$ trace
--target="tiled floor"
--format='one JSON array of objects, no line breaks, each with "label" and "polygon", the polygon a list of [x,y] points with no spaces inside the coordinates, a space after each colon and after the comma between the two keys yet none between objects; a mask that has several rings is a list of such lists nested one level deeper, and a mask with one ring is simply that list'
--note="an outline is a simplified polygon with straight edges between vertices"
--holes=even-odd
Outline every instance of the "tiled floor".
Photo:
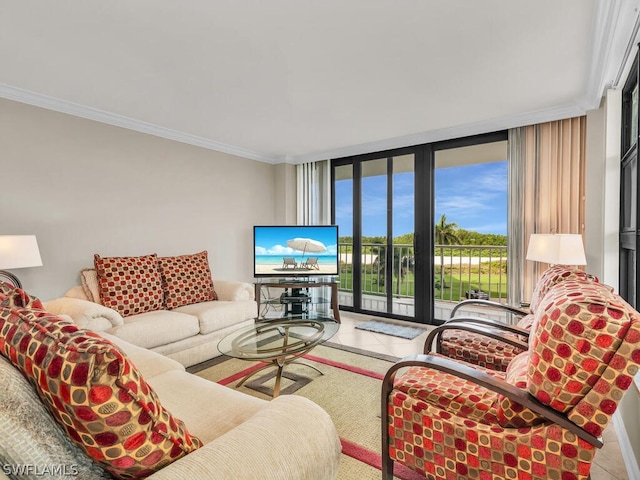
[{"label": "tiled floor", "polygon": [[[361,315],[348,312],[341,312],[341,324],[339,332],[330,340],[331,342],[396,357],[403,357],[409,355],[423,353],[423,347],[428,331],[413,340],[407,340],[387,335],[374,333],[355,329],[357,325],[372,319],[372,315]],[[604,447],[597,452],[591,472],[591,480],[629,480],[624,464],[615,431],[611,423],[603,435]],[[411,323],[392,321],[400,324],[415,327],[420,325]]]}]

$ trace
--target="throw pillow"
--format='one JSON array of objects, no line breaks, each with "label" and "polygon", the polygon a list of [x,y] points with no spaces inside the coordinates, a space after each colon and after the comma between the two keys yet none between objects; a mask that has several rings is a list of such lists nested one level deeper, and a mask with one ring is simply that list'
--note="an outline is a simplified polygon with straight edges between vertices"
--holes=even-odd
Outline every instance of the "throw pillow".
[{"label": "throw pillow", "polygon": [[87,298],[91,301],[97,303],[101,303],[100,296],[100,292],[99,283],[97,275],[97,271],[93,268],[85,268],[80,271],[81,278],[82,288]]},{"label": "throw pillow", "polygon": [[107,474],[98,464],[94,462],[74,443],[69,439],[64,431],[41,402],[32,386],[17,368],[0,355],[0,384],[3,388],[0,392],[0,439],[0,460],[6,473],[8,469],[19,478],[27,478],[27,474],[19,475],[20,469],[27,465],[32,467],[30,478],[50,476],[56,478],[80,478],[87,480],[110,479],[111,475]]},{"label": "throw pillow", "polygon": [[80,329],[72,322],[50,314],[40,309],[1,307],[0,312],[0,353],[12,362],[32,384],[45,405],[65,430],[68,436],[92,458],[113,475],[122,478],[145,477],[201,446],[201,440],[190,435],[182,421],[175,418],[163,407],[155,392],[144,380],[137,369],[115,345],[91,331]]},{"label": "throw pillow", "polygon": [[[498,395],[497,406],[497,413],[498,423],[505,428],[522,428],[528,426],[533,426],[543,422],[545,418],[531,410],[503,395]],[[529,352],[525,351],[513,357],[508,366],[505,375],[506,382],[526,391],[528,376]]]},{"label": "throw pillow", "polygon": [[0,282],[0,306],[11,308],[15,307],[38,308],[43,308],[41,301],[37,298],[28,294],[23,290],[5,282]]},{"label": "throw pillow", "polygon": [[218,299],[212,279],[208,258],[207,250],[196,254],[168,257],[162,257],[158,258],[162,278],[166,309],[173,309],[180,306],[214,300]]},{"label": "throw pillow", "polygon": [[531,354],[528,372],[527,390],[541,402],[561,412],[569,412],[596,384],[612,359],[630,325],[633,311],[625,302],[607,287],[597,283],[578,282],[569,280],[557,284],[547,293],[536,314],[536,322],[530,349]]},{"label": "throw pillow", "polygon": [[100,301],[103,305],[115,310],[124,317],[162,309],[163,305],[163,298],[162,283],[156,254],[137,257],[107,257],[103,258],[95,253],[94,262],[98,278]]},{"label": "throw pillow", "polygon": [[570,280],[575,281],[581,281],[591,283],[599,283],[597,277],[587,273],[574,266],[560,265],[553,265],[543,272],[543,273],[536,284],[530,302],[530,312],[535,313],[549,290],[555,285],[562,282]]}]

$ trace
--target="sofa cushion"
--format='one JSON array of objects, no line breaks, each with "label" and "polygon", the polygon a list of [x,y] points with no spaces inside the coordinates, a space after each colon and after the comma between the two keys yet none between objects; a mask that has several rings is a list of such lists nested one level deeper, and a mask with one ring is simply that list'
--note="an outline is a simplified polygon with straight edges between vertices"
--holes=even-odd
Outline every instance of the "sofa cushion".
[{"label": "sofa cushion", "polygon": [[104,305],[117,311],[124,317],[136,314],[163,309],[163,298],[162,283],[156,254],[137,257],[107,257],[103,258],[95,253],[94,261],[99,283],[100,302]]},{"label": "sofa cushion", "polygon": [[[503,395],[499,395],[497,402],[497,414],[498,422],[502,427],[521,428],[528,426],[533,426],[543,422],[544,418],[531,410]],[[527,351],[519,354],[514,357],[509,364],[506,370],[505,381],[523,390],[526,390],[528,376],[529,352]]]},{"label": "sofa cushion", "polygon": [[[269,401],[248,395],[236,390],[198,376],[181,371],[173,370],[150,378],[149,383],[158,394],[162,396],[164,404],[178,415],[189,427],[190,431],[206,444],[233,429],[246,421],[259,411],[267,406]],[[215,408],[213,408],[213,400],[215,400]]]},{"label": "sofa cushion", "polygon": [[109,329],[107,333],[114,335],[128,342],[148,349],[163,345],[187,338],[198,334],[200,330],[199,320],[195,316],[175,311],[159,310],[126,317],[123,324]]},{"label": "sofa cushion", "polygon": [[200,440],[191,436],[181,421],[173,417],[162,405],[155,392],[150,388],[137,369],[117,347],[94,332],[80,329],[74,324],[36,308],[2,308],[0,312],[0,352],[14,364],[29,380],[46,406],[65,429],[68,436],[75,442],[93,459],[114,475],[127,478],[147,475],[200,447]]},{"label": "sofa cushion", "polygon": [[[450,358],[452,358],[483,367],[503,372],[505,371],[513,358],[524,350],[499,340],[475,333],[462,330],[457,330],[452,328],[443,332],[440,347],[443,354]],[[504,335],[518,339],[517,335],[509,333]]]},{"label": "sofa cushion", "polygon": [[[50,472],[54,478],[73,478],[77,476],[89,480],[105,478],[112,478],[99,465],[91,460],[89,456],[67,437],[63,429],[54,419],[37,396],[33,387],[15,366],[0,355],[0,420],[0,460],[5,468],[18,467],[28,465],[38,472]],[[52,466],[60,466],[59,476],[52,470]],[[27,478],[21,474],[19,478]]]},{"label": "sofa cushion", "polygon": [[538,400],[561,412],[568,412],[594,387],[614,355],[631,323],[632,309],[606,286],[596,283],[588,283],[573,281],[565,281],[556,285],[548,292],[536,313],[535,331],[530,345],[531,359],[529,364],[527,388]]},{"label": "sofa cushion", "polygon": [[195,316],[198,320],[200,333],[204,335],[231,326],[235,325],[244,320],[256,318],[256,302],[252,301],[213,301],[187,305],[177,308],[172,311]]},{"label": "sofa cushion", "polygon": [[218,300],[214,287],[208,260],[207,250],[196,254],[167,257],[162,257],[158,259],[160,271],[162,276],[162,285],[164,293],[164,303],[166,308],[171,309],[181,306],[195,303]]},{"label": "sofa cushion", "polygon": [[[179,371],[184,372],[185,368],[182,364],[168,357],[125,341],[121,338],[101,331],[100,335],[104,338],[110,341],[123,351],[127,356],[136,366],[147,382],[151,384],[150,379],[158,375],[171,371]],[[163,406],[167,404],[163,397]]]}]

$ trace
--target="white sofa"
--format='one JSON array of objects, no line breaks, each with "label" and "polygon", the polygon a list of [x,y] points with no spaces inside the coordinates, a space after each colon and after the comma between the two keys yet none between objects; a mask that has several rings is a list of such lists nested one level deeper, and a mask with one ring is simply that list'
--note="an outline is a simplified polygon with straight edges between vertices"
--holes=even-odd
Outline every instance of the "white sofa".
[{"label": "white sofa", "polygon": [[218,300],[185,305],[171,310],[160,310],[123,317],[116,311],[94,302],[88,297],[86,288],[77,286],[69,290],[63,297],[45,302],[46,309],[54,314],[70,316],[78,326],[98,332],[103,332],[113,335],[130,343],[153,351],[175,360],[186,366],[194,365],[219,355],[217,344],[222,337],[235,330],[252,323],[257,316],[257,305],[253,286],[248,283],[224,280],[214,280],[215,290],[218,296]]},{"label": "white sofa", "polygon": [[[104,333],[104,337],[116,344],[131,360],[171,414],[183,421],[189,432],[203,441],[203,446],[147,477],[156,480],[226,480],[230,479],[291,480],[330,480],[336,477],[340,460],[341,445],[336,429],[327,413],[313,402],[300,396],[284,395],[270,401],[255,398],[188,373],[180,363],[124,341],[120,338]],[[47,411],[29,383],[19,371],[0,356],[0,434],[3,439],[0,446],[1,478],[34,478],[47,469],[57,466],[66,468],[66,473],[48,474],[49,478],[78,478],[92,480],[111,477],[72,442]],[[11,475],[12,468],[22,468],[29,465],[31,475]]]},{"label": "white sofa", "polygon": [[190,432],[205,442],[204,446],[159,471],[149,478],[162,480],[221,479],[334,479],[337,474],[341,451],[341,443],[333,422],[324,410],[308,399],[295,395],[283,395],[269,401],[259,399],[185,372],[184,367],[176,362],[122,341],[114,336],[103,335],[120,347],[134,362],[169,411],[184,422]]}]

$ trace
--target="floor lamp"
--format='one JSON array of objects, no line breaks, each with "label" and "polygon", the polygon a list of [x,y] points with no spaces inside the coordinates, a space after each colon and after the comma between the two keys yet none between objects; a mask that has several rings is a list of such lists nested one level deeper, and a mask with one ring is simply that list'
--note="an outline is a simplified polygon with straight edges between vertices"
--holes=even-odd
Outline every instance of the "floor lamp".
[{"label": "floor lamp", "polygon": [[42,262],[35,235],[0,235],[0,279],[3,277],[16,287],[22,288],[22,284],[16,275],[4,269],[15,269],[42,266]]}]

